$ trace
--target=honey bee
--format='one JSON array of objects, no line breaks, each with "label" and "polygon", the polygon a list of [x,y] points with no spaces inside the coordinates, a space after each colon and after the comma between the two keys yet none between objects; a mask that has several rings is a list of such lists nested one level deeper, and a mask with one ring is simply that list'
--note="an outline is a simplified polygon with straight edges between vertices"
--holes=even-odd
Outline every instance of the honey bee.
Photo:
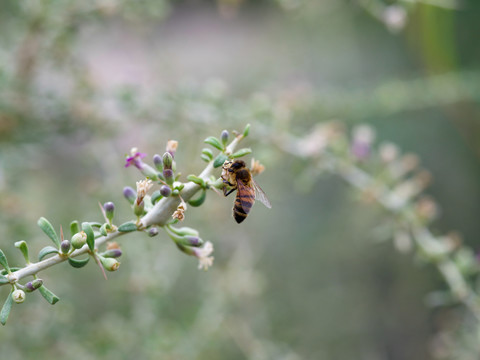
[{"label": "honey bee", "polygon": [[223,192],[226,197],[235,190],[237,190],[236,198],[234,203],[233,212],[233,216],[237,223],[244,221],[251,209],[256,199],[257,199],[268,208],[272,207],[267,197],[264,192],[254,180],[250,171],[246,166],[245,162],[241,160],[226,160],[222,167],[222,173],[221,177],[225,186],[224,185]]}]

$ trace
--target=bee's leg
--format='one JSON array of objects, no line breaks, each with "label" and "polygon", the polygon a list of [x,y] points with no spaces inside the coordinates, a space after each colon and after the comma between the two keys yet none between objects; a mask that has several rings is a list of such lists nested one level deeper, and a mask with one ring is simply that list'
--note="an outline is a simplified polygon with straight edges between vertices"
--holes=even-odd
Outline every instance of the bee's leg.
[{"label": "bee's leg", "polygon": [[227,189],[225,186],[223,189],[224,196],[228,196],[230,194],[234,191],[237,189],[233,188],[227,191]]}]

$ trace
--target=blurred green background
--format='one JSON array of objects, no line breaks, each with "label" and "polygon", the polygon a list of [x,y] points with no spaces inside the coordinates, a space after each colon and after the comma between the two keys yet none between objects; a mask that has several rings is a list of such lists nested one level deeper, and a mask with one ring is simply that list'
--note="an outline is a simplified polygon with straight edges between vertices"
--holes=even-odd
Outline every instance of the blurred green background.
[{"label": "blurred green background", "polygon": [[[1,359],[249,359],[416,360],[448,358],[437,344],[446,330],[456,329],[458,308],[429,309],[425,304],[426,295],[445,286],[433,267],[418,265],[412,256],[398,254],[390,242],[374,242],[374,229],[389,218],[381,208],[358,203],[354,194],[338,177],[319,177],[308,190],[297,179],[309,165],[277,149],[271,142],[284,130],[302,136],[316,123],[338,118],[349,126],[365,122],[375,126],[379,140],[393,141],[404,151],[417,153],[435,180],[427,192],[439,202],[442,211],[432,230],[440,233],[458,229],[467,245],[478,249],[480,204],[480,48],[478,44],[480,5],[478,1],[431,0],[427,1],[268,0],[169,1],[163,0],[17,1],[4,0],[0,6],[0,244],[13,263],[22,259],[13,242],[27,239],[34,254],[49,242],[35,224],[40,215],[49,219],[57,229],[75,220],[100,220],[98,202],[115,201],[119,223],[132,217],[122,194],[123,186],[134,186],[140,174],[124,167],[124,156],[134,145],[150,156],[163,152],[167,139],[178,139],[177,165],[182,174],[198,173],[204,166],[199,156],[205,137],[252,124],[251,135],[246,142],[267,169],[257,180],[272,201],[272,211],[257,204],[246,222],[239,226],[231,218],[232,199],[210,195],[201,209],[189,208],[184,225],[197,228],[215,247],[215,265],[207,272],[196,270],[196,260],[179,252],[164,232],[154,238],[138,235],[121,238],[122,266],[105,281],[95,265],[77,271],[64,263],[41,274],[48,287],[62,299],[52,308],[35,293],[13,309],[7,326],[0,329]],[[5,298],[9,289],[0,288],[0,297]],[[455,359],[477,359],[460,355]]]}]

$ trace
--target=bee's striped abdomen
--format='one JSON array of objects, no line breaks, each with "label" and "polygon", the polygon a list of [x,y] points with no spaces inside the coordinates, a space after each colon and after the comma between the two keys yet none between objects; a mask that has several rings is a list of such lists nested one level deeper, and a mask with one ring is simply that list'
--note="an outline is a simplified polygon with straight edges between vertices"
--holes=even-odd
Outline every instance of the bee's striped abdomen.
[{"label": "bee's striped abdomen", "polygon": [[237,223],[241,223],[247,216],[250,210],[254,203],[255,199],[255,195],[254,191],[250,192],[251,191],[237,191],[236,197],[233,210],[233,215]]}]

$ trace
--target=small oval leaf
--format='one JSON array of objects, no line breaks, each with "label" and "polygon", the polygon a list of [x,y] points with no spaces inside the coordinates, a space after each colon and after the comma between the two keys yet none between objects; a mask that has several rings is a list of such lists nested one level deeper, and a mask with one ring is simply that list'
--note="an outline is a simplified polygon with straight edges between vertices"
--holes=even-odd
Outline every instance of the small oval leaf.
[{"label": "small oval leaf", "polygon": [[118,227],[118,231],[123,232],[128,232],[137,231],[137,227],[135,223],[133,222],[126,222]]},{"label": "small oval leaf", "polygon": [[57,248],[61,247],[60,246],[60,241],[58,236],[50,222],[45,218],[41,217],[37,222],[38,225],[47,236],[53,241]]},{"label": "small oval leaf", "polygon": [[99,233],[103,236],[107,236],[108,234],[107,230],[107,226],[109,226],[108,222],[107,224],[106,222],[105,225],[104,223],[100,229],[99,228]]},{"label": "small oval leaf", "polygon": [[52,246],[47,246],[43,248],[42,248],[39,253],[38,256],[39,261],[43,260],[44,257],[50,254],[58,254],[59,252],[60,251],[56,248]]},{"label": "small oval leaf", "polygon": [[0,265],[2,265],[7,272],[10,272],[10,268],[7,261],[6,257],[3,251],[0,248]]},{"label": "small oval leaf", "polygon": [[14,244],[22,253],[24,257],[26,262],[29,263],[29,255],[27,243],[23,240],[22,241],[18,241]]},{"label": "small oval leaf", "polygon": [[201,159],[208,163],[212,160],[207,156],[203,154],[201,154]]},{"label": "small oval leaf", "polygon": [[242,157],[251,153],[252,153],[252,149],[248,148],[242,148],[230,156],[232,158],[237,158]]},{"label": "small oval leaf", "polygon": [[209,148],[205,148],[202,150],[202,154],[206,156],[209,160],[212,160],[213,158],[213,153]]},{"label": "small oval leaf", "polygon": [[191,206],[196,207],[197,207],[203,204],[206,198],[206,190],[204,189],[202,189],[202,192],[200,196],[196,199],[190,199],[188,202]]},{"label": "small oval leaf", "polygon": [[42,286],[38,288],[38,290],[45,299],[48,302],[53,305],[60,300],[59,299],[53,292],[52,292],[43,285]]},{"label": "small oval leaf", "polygon": [[154,204],[159,200],[163,197],[162,196],[160,192],[160,190],[157,190],[153,192],[151,196],[151,200],[152,204]]},{"label": "small oval leaf", "polygon": [[225,154],[221,153],[215,159],[213,164],[214,168],[217,168],[223,165],[224,163],[228,158]]},{"label": "small oval leaf", "polygon": [[243,137],[247,137],[249,134],[250,128],[250,124],[247,124],[245,128],[244,129],[243,133]]},{"label": "small oval leaf", "polygon": [[12,295],[13,289],[12,292],[9,293],[7,298],[0,312],[0,323],[3,325],[5,325],[7,321],[8,317],[10,313],[13,302],[13,298]]},{"label": "small oval leaf", "polygon": [[80,228],[79,223],[77,220],[70,222],[70,229],[71,237],[73,237],[76,233],[80,232]]},{"label": "small oval leaf", "polygon": [[87,222],[83,222],[82,225],[82,230],[86,233],[87,237],[87,239],[86,241],[90,251],[94,252],[95,246],[95,235],[91,225]]},{"label": "small oval leaf", "polygon": [[223,150],[224,148],[219,139],[215,137],[211,136],[204,140],[204,142],[218,149],[219,150]]},{"label": "small oval leaf", "polygon": [[187,180],[194,182],[196,184],[202,186],[200,187],[205,187],[205,183],[204,179],[201,178],[194,175],[188,175],[187,178]]},{"label": "small oval leaf", "polygon": [[81,268],[85,266],[89,262],[90,258],[91,257],[86,257],[88,258],[82,259],[68,258],[68,261],[71,266],[75,268]]}]

